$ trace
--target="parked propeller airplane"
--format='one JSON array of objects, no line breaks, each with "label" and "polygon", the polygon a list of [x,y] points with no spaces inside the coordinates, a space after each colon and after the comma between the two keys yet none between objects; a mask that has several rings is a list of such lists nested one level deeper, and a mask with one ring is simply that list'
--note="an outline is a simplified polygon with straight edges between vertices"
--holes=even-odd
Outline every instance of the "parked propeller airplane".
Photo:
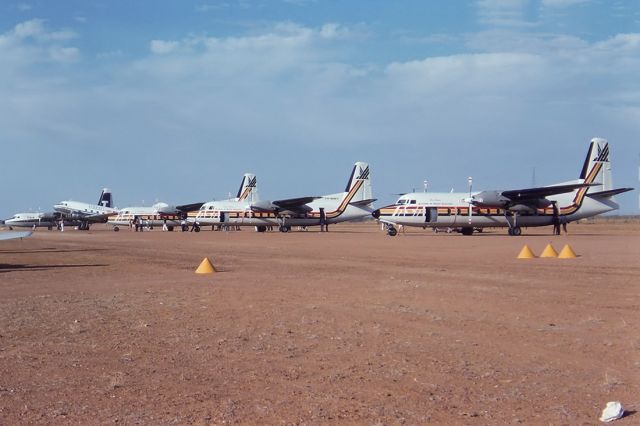
[{"label": "parked propeller airplane", "polygon": [[213,226],[223,224],[227,222],[227,215],[232,212],[250,211],[251,205],[259,200],[256,176],[250,172],[244,175],[237,193],[236,197],[224,200],[212,201],[202,204],[199,210],[190,214],[189,221],[190,224],[195,224],[195,231],[199,230],[199,227],[203,225],[211,225]]},{"label": "parked propeller airplane", "polygon": [[591,142],[579,179],[550,186],[502,191],[484,191],[472,193],[439,193],[415,192],[402,195],[395,204],[386,206],[374,211],[373,216],[381,222],[387,225],[387,234],[393,236],[397,234],[396,225],[439,228],[444,227],[458,229],[463,235],[472,235],[475,230],[492,227],[508,227],[508,234],[516,236],[521,235],[521,227],[545,226],[570,222],[608,212],[620,208],[614,199],[615,195],[633,190],[633,188],[623,188],[613,189],[609,146],[607,140],[595,137]]},{"label": "parked propeller airplane", "polygon": [[240,195],[235,199],[216,202],[205,203],[197,214],[191,220],[196,222],[196,226],[201,224],[243,226],[255,226],[257,231],[264,232],[268,226],[277,226],[281,232],[289,232],[292,226],[315,226],[323,224],[331,224],[365,217],[370,215],[372,211],[371,205],[375,200],[371,198],[371,186],[368,164],[361,162],[355,164],[344,192],[321,196],[312,196],[271,201],[260,201],[255,198],[251,200],[249,196],[254,190],[250,191],[244,199]]},{"label": "parked propeller airplane", "polygon": [[120,226],[129,226],[136,217],[142,224],[150,227],[166,225],[169,231],[173,231],[174,227],[181,226],[181,222],[185,219],[190,211],[196,210],[201,207],[203,203],[197,203],[175,206],[160,202],[150,206],[127,207],[119,210],[117,215],[109,217],[108,223],[113,225],[113,230],[117,232]]},{"label": "parked propeller airplane", "polygon": [[15,227],[29,228],[40,227],[45,227],[50,230],[58,226],[58,223],[61,218],[61,214],[57,212],[24,212],[14,214],[11,218],[4,220],[4,224],[11,229]]},{"label": "parked propeller airplane", "polygon": [[107,223],[109,216],[116,215],[118,211],[112,207],[113,203],[112,192],[105,187],[102,191],[97,204],[93,204],[74,201],[62,201],[58,204],[54,205],[54,210],[61,214],[62,219],[67,220],[73,220],[78,222],[78,229],[83,230],[88,230],[91,223]]}]

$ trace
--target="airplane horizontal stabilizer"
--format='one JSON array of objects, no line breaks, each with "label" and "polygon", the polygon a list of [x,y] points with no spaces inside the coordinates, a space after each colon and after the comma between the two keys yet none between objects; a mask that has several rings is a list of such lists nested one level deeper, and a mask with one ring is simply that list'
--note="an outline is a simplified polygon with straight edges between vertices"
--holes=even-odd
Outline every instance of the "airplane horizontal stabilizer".
[{"label": "airplane horizontal stabilizer", "polygon": [[349,204],[357,207],[361,207],[366,206],[376,201],[378,199],[365,199],[367,200],[354,201],[349,203]]},{"label": "airplane horizontal stabilizer", "polygon": [[615,189],[593,193],[588,193],[587,196],[593,198],[597,197],[601,198],[605,198],[614,196],[620,194],[634,190],[634,188],[617,188],[619,189]]}]

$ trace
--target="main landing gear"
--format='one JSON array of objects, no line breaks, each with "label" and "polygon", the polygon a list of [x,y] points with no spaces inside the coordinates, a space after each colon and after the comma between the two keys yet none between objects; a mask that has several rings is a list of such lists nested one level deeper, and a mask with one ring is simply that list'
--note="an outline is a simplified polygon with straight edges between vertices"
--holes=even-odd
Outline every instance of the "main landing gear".
[{"label": "main landing gear", "polygon": [[521,228],[518,226],[513,226],[515,227],[510,227],[508,230],[508,234],[511,236],[520,236],[522,232]]},{"label": "main landing gear", "polygon": [[291,226],[287,225],[283,225],[279,226],[279,231],[284,233],[288,233],[291,230]]},{"label": "main landing gear", "polygon": [[386,231],[387,235],[392,237],[397,235],[397,230],[393,225],[389,224],[387,224]]},{"label": "main landing gear", "polygon": [[505,218],[508,225],[509,226],[508,233],[511,236],[520,236],[522,232],[521,227],[517,226],[517,212],[513,212],[513,221],[509,223],[508,210],[506,210],[505,213]]}]

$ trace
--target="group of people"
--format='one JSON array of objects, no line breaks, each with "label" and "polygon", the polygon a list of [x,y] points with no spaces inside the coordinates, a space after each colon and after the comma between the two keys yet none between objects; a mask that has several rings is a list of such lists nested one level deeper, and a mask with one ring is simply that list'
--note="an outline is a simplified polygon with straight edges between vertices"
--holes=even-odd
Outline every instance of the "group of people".
[{"label": "group of people", "polygon": [[144,222],[140,216],[134,215],[133,219],[130,220],[129,226],[137,232],[143,232],[145,225],[149,230],[153,230],[153,225],[149,223],[149,221]]}]

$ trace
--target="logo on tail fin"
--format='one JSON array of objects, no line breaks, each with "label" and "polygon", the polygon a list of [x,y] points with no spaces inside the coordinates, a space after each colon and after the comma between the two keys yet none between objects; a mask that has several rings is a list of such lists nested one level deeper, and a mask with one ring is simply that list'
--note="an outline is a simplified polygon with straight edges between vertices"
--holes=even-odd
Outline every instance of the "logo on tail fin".
[{"label": "logo on tail fin", "polygon": [[101,206],[111,208],[113,203],[112,199],[112,195],[110,190],[106,188],[105,187],[102,191],[97,204]]},{"label": "logo on tail fin", "polygon": [[255,175],[249,173],[244,175],[242,182],[238,191],[237,196],[238,201],[241,201],[247,199],[253,191],[254,194],[257,187],[257,179]]}]

